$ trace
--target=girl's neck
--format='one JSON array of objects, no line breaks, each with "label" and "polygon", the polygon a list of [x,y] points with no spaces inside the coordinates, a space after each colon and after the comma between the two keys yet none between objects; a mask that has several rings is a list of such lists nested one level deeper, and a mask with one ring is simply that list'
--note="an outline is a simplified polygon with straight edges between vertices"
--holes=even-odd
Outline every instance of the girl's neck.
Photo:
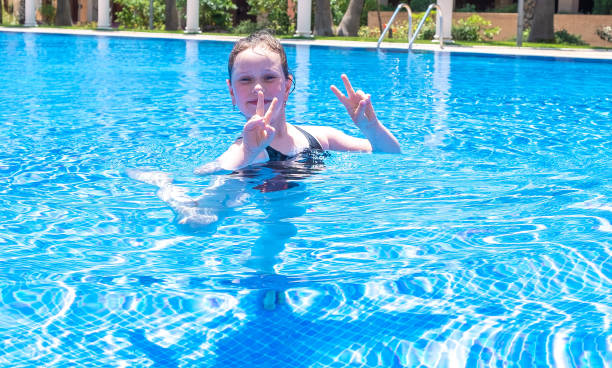
[{"label": "girl's neck", "polygon": [[276,119],[271,124],[276,130],[275,135],[276,137],[281,138],[287,135],[288,133],[288,124],[286,121],[285,114],[283,113]]}]

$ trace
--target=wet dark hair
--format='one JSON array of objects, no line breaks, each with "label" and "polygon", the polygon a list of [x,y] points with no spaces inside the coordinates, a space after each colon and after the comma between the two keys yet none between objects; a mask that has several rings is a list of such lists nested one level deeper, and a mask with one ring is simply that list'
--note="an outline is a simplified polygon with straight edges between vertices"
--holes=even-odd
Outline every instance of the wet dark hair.
[{"label": "wet dark hair", "polygon": [[295,85],[294,76],[289,71],[286,54],[284,49],[279,40],[272,35],[268,30],[261,30],[237,41],[229,55],[228,68],[229,80],[232,81],[232,73],[235,60],[238,54],[250,48],[262,47],[280,56],[283,72],[286,79],[291,79],[295,89]]}]

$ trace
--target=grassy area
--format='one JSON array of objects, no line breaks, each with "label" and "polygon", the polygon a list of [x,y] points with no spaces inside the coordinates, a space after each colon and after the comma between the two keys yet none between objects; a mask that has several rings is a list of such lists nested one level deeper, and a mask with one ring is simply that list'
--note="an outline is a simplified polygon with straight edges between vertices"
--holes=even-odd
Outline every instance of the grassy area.
[{"label": "grassy area", "polygon": [[[566,44],[546,43],[537,43],[523,42],[523,47],[540,48],[556,48],[591,49],[612,50],[612,47],[606,47],[582,46]],[[497,41],[475,42],[456,41],[452,45],[469,47],[478,46],[493,46],[516,47],[516,41]],[[319,36],[307,39],[318,40],[349,41],[372,42],[377,42],[378,38],[347,37],[331,36]],[[183,34],[184,30],[170,31],[158,29],[153,30],[143,29],[113,29],[108,32],[119,31],[125,31],[151,33],[160,33]],[[54,28],[84,30],[92,30],[96,29],[96,23],[90,23],[86,25],[66,26],[63,27],[50,25],[40,25],[39,28]],[[207,35],[242,36],[246,34],[241,34],[228,32],[218,33],[206,32],[201,35]],[[393,39],[386,38],[383,42],[394,43],[407,43],[406,39],[393,38]],[[284,39],[306,39],[302,37],[296,37],[289,35],[280,35],[279,38]],[[433,41],[423,40],[416,40],[415,43],[420,44],[431,44]],[[24,27],[20,25],[6,24],[1,25],[5,27]]]}]

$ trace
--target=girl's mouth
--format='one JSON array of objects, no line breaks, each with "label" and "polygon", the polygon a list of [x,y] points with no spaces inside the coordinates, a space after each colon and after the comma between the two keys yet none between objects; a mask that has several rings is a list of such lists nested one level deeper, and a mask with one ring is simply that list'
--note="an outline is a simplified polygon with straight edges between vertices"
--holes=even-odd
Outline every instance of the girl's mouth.
[{"label": "girl's mouth", "polygon": [[[258,102],[257,100],[253,100],[251,101],[247,101],[247,104],[250,105],[254,105],[256,106]],[[271,103],[273,101],[270,99],[264,99],[264,105],[267,105]]]}]

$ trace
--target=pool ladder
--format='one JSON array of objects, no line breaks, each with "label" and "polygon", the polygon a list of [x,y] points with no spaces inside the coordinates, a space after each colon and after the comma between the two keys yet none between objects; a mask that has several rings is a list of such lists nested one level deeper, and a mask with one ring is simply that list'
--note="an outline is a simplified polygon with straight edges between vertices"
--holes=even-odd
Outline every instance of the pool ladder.
[{"label": "pool ladder", "polygon": [[412,13],[411,9],[408,5],[404,3],[400,3],[397,7],[377,42],[377,48],[379,48],[382,41],[389,30],[395,19],[398,14],[402,8],[406,9],[408,16],[409,29],[408,30],[408,38],[409,42],[408,49],[411,49],[412,45],[419,33],[427,18],[433,9],[436,8],[438,17],[439,24],[437,24],[437,28],[439,37],[440,44],[440,48],[443,49],[443,38],[441,34],[443,28],[442,27],[443,23],[441,7],[437,4],[433,4],[429,5],[415,31],[412,35]]}]

